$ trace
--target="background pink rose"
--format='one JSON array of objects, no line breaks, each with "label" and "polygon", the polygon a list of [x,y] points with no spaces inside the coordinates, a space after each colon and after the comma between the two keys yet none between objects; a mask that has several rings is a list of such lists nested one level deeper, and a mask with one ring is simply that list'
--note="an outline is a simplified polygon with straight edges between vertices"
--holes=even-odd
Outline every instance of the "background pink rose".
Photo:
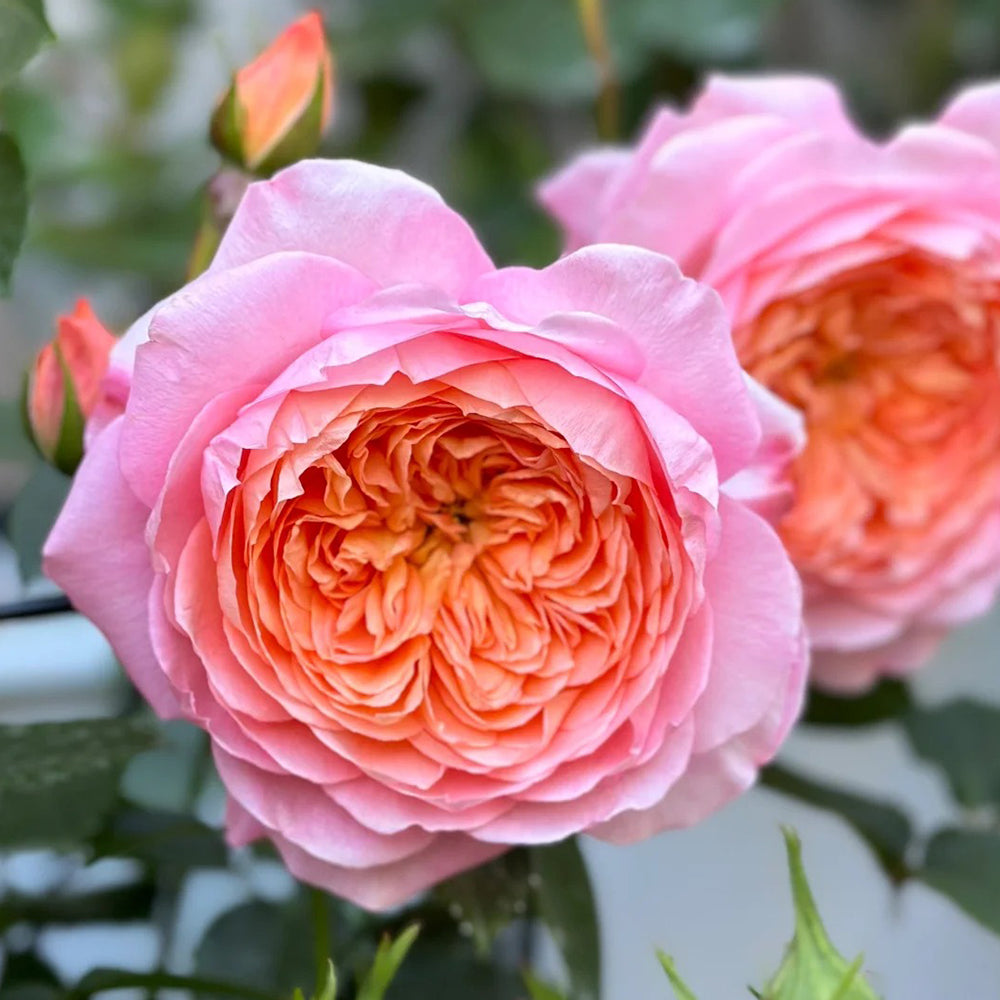
[{"label": "background pink rose", "polygon": [[540,198],[564,225],[570,248],[601,240],[632,243],[670,254],[685,271],[716,287],[726,304],[741,361],[750,373],[801,411],[807,423],[808,446],[787,475],[798,501],[778,522],[780,534],[803,575],[815,680],[834,688],[862,688],[880,673],[901,673],[925,661],[947,629],[984,611],[994,599],[1000,576],[1000,86],[974,87],[954,99],[936,123],[908,126],[882,145],[860,135],[845,114],[838,94],[827,82],[801,77],[713,78],[687,111],[658,111],[634,149],[589,152],[543,186]]},{"label": "background pink rose", "polygon": [[798,580],[776,536],[750,505],[780,502],[773,486],[799,435],[787,409],[746,388],[717,297],[656,253],[624,247],[589,247],[543,270],[494,268],[465,223],[428,188],[396,172],[349,162],[312,161],[250,188],[209,271],[140,319],[115,351],[104,408],[68,501],[45,549],[45,569],[109,638],[133,680],[160,715],[187,718],[206,728],[229,797],[228,830],[234,844],[270,836],[295,875],[370,907],[384,907],[514,844],[553,841],[582,830],[622,842],[695,822],[745,788],[785,735],[799,706],[805,662]]}]

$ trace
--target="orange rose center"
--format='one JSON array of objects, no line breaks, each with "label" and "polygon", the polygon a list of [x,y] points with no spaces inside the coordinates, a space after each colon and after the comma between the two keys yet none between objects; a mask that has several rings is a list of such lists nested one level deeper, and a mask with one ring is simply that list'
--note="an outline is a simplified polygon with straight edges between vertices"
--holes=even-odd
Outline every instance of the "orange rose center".
[{"label": "orange rose center", "polygon": [[793,469],[799,499],[779,527],[786,544],[805,576],[833,585],[866,580],[877,586],[910,580],[957,545],[985,506],[995,504],[1000,476],[1000,282],[983,278],[973,267],[908,253],[849,271],[805,292],[772,303],[751,323],[737,331],[737,346],[744,366],[755,377],[805,414],[809,443]]},{"label": "orange rose center", "polygon": [[[593,715],[613,713],[662,643],[674,607],[677,547],[667,543],[676,526],[648,487],[579,456],[527,407],[502,411],[444,385],[432,384],[406,407],[378,406],[378,388],[361,392],[352,412],[342,413],[325,432],[338,437],[333,446],[302,459],[302,445],[265,460],[260,452],[246,452],[240,474],[244,484],[231,494],[224,519],[236,581],[245,580],[241,628],[286,694],[307,708],[301,714],[320,728],[380,741],[416,742],[422,753],[453,765],[459,756],[484,764],[526,761],[558,731],[577,729],[585,740]],[[269,485],[258,503],[244,496],[263,476]]]}]

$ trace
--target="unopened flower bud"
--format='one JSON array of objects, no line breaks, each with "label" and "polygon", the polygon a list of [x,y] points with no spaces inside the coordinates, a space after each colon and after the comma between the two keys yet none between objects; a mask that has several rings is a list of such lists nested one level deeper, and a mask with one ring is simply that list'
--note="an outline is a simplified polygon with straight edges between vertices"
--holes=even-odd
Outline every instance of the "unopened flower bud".
[{"label": "unopened flower bud", "polygon": [[311,12],[290,26],[258,57],[235,74],[232,84],[217,105],[211,122],[211,139],[223,157],[252,172],[265,175],[315,153],[332,113],[333,93],[333,63],[319,13]]},{"label": "unopened flower bud", "polygon": [[74,472],[82,457],[84,425],[98,400],[101,380],[108,366],[109,354],[116,338],[100,323],[86,299],[79,299],[72,313],[58,317],[56,337],[41,349],[25,379],[24,414],[30,437],[41,455],[50,463],[68,475]]}]

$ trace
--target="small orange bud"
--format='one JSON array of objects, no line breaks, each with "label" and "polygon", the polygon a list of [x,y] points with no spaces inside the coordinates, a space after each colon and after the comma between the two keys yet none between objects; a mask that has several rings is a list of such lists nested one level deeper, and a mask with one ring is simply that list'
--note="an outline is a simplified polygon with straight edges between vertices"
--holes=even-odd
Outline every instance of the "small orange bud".
[{"label": "small orange bud", "polygon": [[256,59],[236,73],[232,84],[217,105],[211,122],[211,138],[219,153],[246,169],[263,175],[315,153],[323,132],[331,119],[333,99],[333,63],[320,16],[316,11],[307,14],[289,27]]},{"label": "small orange bud", "polygon": [[74,472],[82,456],[84,423],[98,401],[101,381],[108,366],[109,355],[116,338],[100,323],[86,299],[79,299],[72,313],[58,317],[56,337],[42,348],[26,377],[24,401],[24,412],[30,436],[41,455],[67,475]]}]

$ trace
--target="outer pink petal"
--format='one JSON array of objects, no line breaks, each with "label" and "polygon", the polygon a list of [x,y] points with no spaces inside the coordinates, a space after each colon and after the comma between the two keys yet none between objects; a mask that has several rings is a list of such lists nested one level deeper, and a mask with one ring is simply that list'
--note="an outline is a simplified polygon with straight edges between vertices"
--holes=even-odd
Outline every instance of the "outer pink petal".
[{"label": "outer pink petal", "polygon": [[65,590],[76,608],[95,623],[105,634],[133,682],[158,714],[168,718],[180,715],[179,704],[155,657],[150,643],[147,605],[153,574],[143,531],[150,512],[136,498],[120,474],[118,459],[122,422],[120,417],[93,441],[76,475],[69,497],[45,545],[43,566],[46,574]]},{"label": "outer pink petal", "polygon": [[280,835],[271,837],[293,875],[369,910],[382,911],[401,905],[416,894],[462,871],[478,866],[505,852],[511,846],[482,843],[462,834],[438,834],[426,848],[397,862],[360,869],[345,868],[322,861]]},{"label": "outer pink petal", "polygon": [[703,753],[754,727],[789,687],[790,678],[802,677],[806,660],[803,637],[801,584],[777,535],[759,516],[725,496],[720,502],[722,537],[717,554],[706,568],[706,594],[713,611],[714,631],[713,659],[707,686],[695,708],[695,753]]},{"label": "outer pink petal", "polygon": [[565,229],[565,251],[570,251],[597,240],[602,214],[600,210],[602,199],[607,192],[609,183],[616,173],[630,161],[632,152],[619,148],[601,148],[580,154],[564,169],[542,182],[537,191],[538,200]]},{"label": "outer pink petal", "polygon": [[804,422],[800,412],[786,403],[747,374],[746,382],[761,420],[763,435],[759,448],[750,464],[723,484],[723,490],[729,496],[740,501],[773,525],[790,507],[794,500],[794,489],[789,477],[791,463],[805,444]]},{"label": "outer pink petal", "polygon": [[[635,247],[601,245],[584,248],[539,271],[523,268],[507,268],[482,277],[471,291],[510,318],[536,327],[536,333],[548,336],[579,354],[586,352],[588,339],[599,348],[601,362],[608,374],[637,384],[668,404],[711,444],[722,479],[742,468],[758,448],[761,428],[737,361],[724,312],[714,291],[684,277],[670,259]],[[619,348],[617,365],[597,331],[582,323],[539,324],[559,313],[592,313],[615,322],[628,337]]]},{"label": "outer pink petal", "polygon": [[871,648],[846,652],[830,649],[813,649],[811,682],[821,689],[842,693],[856,693],[865,691],[881,676],[902,676],[926,663],[935,653],[946,634],[946,629],[917,626],[890,642]]},{"label": "outer pink petal", "polygon": [[748,76],[738,77],[713,73],[692,106],[692,115],[700,121],[722,119],[744,115],[767,114],[782,118],[802,128],[820,130],[847,135],[855,135],[855,128],[848,117],[839,91],[828,80],[799,74]]},{"label": "outer pink petal", "polygon": [[278,173],[272,180],[250,185],[239,206],[209,271],[218,272],[279,251],[300,250],[335,258],[361,271],[379,286],[420,282],[457,297],[477,275],[493,269],[493,265],[465,220],[448,207],[433,189],[399,171],[350,160],[308,160]]},{"label": "outer pink petal", "polygon": [[323,321],[331,311],[369,295],[375,286],[353,268],[332,259],[311,254],[278,254],[231,270],[207,274],[165,302],[152,317],[148,341],[138,347],[120,457],[124,473],[136,494],[152,508],[162,487],[171,456],[196,415],[214,397],[249,382],[267,382],[304,351],[320,341]]},{"label": "outer pink petal", "polygon": [[992,82],[968,87],[959,93],[948,105],[939,118],[940,123],[954,129],[966,132],[984,139],[1000,151],[1000,83]]}]

